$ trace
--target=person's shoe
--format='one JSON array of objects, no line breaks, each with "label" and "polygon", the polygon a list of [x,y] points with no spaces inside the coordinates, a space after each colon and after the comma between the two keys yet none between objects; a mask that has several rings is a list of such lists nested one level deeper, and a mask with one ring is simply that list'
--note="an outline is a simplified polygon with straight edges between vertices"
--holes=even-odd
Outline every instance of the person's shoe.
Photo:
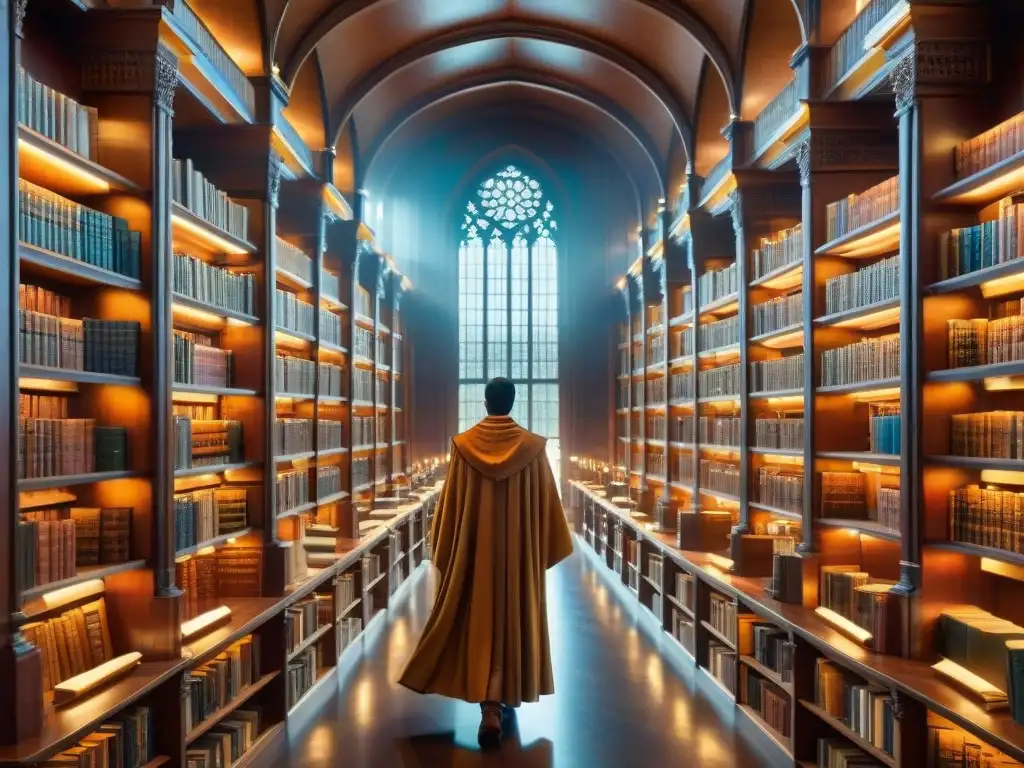
[{"label": "person's shoe", "polygon": [[502,734],[502,708],[499,704],[483,703],[481,707],[481,721],[478,733],[478,741],[482,749],[497,749],[500,745]]}]

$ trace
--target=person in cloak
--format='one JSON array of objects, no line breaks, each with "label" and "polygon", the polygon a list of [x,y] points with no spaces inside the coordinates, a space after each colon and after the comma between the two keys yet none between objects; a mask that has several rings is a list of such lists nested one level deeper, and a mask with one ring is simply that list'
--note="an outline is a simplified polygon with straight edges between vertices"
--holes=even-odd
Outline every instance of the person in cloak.
[{"label": "person in cloak", "polygon": [[504,378],[494,378],[485,388],[486,419],[454,438],[446,481],[440,494],[430,533],[434,563],[440,574],[438,594],[423,633],[399,683],[416,692],[437,694],[481,705],[480,745],[486,749],[500,745],[503,721],[520,704],[554,692],[547,623],[545,582],[546,570],[572,554],[573,544],[546,454],[546,439],[521,428],[509,415],[515,400],[515,384]]}]

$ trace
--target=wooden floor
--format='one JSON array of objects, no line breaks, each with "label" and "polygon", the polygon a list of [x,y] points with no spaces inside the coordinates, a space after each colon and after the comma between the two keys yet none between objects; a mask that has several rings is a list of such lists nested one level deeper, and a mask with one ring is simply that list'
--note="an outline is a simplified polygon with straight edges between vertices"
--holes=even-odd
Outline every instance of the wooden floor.
[{"label": "wooden floor", "polygon": [[733,709],[702,693],[710,685],[673,646],[673,641],[650,625],[642,609],[623,601],[577,544],[576,554],[549,574],[549,612],[557,694],[519,710],[517,732],[508,737],[498,754],[482,754],[476,745],[479,707],[412,693],[394,683],[412,651],[427,615],[433,590],[433,573],[418,573],[386,621],[378,621],[358,647],[350,649],[342,660],[338,689],[306,704],[307,713],[279,747],[270,747],[254,761],[260,768],[328,768],[421,768],[496,766],[521,766],[528,768],[642,768],[659,765],[699,766],[703,768],[753,768],[764,763],[734,729]]}]

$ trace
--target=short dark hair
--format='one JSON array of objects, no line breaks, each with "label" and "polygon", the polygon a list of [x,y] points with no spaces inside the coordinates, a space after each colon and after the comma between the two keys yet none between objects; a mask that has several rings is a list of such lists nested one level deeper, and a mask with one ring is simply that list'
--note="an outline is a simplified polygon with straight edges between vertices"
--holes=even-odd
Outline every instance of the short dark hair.
[{"label": "short dark hair", "polygon": [[485,398],[485,404],[488,415],[497,416],[507,416],[511,411],[514,404],[516,392],[514,383],[505,377],[496,377],[486,385],[484,394]]}]

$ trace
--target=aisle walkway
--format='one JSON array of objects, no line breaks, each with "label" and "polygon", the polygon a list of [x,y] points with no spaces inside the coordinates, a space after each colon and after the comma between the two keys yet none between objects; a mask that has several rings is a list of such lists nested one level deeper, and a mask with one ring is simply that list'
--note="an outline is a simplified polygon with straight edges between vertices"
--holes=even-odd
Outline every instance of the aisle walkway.
[{"label": "aisle walkway", "polygon": [[533,768],[617,768],[674,765],[708,768],[755,768],[762,763],[734,731],[732,710],[700,692],[707,683],[684,662],[675,663],[678,652],[661,653],[674,641],[637,619],[641,608],[625,606],[577,544],[577,552],[552,572],[549,583],[551,630],[557,694],[519,710],[517,734],[505,741],[500,753],[485,756],[476,747],[478,707],[414,694],[394,684],[425,622],[433,587],[433,573],[419,575],[386,622],[380,622],[360,648],[352,648],[344,660],[340,691],[317,710],[314,702],[305,726],[291,733],[288,754],[260,765],[318,768],[424,768],[498,766]]}]

